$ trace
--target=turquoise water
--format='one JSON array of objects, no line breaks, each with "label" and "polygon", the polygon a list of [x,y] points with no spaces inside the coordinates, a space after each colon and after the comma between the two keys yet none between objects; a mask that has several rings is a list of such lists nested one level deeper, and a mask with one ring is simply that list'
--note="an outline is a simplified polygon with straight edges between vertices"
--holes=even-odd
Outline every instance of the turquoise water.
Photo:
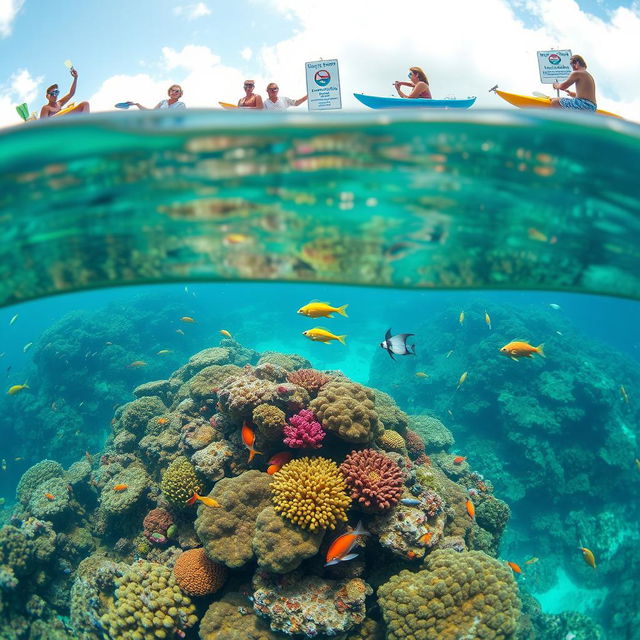
[{"label": "turquoise water", "polygon": [[[638,263],[637,126],[599,118],[569,119],[523,112],[470,114],[261,118],[191,112],[185,116],[122,114],[6,130],[0,147],[2,243],[0,371],[7,391],[0,399],[0,637],[10,639],[223,638],[419,638],[471,638],[612,639],[637,637],[640,357]],[[328,477],[343,478],[352,501],[343,511],[316,497],[310,501],[336,516],[335,529],[321,525],[315,534],[291,520],[296,491],[317,491]],[[373,505],[366,506],[346,466],[321,480],[305,464],[337,464],[368,449],[398,475],[380,481],[380,466],[354,471],[371,490]],[[311,409],[326,435],[316,449],[284,442],[300,411]],[[353,549],[359,557],[324,567],[332,542],[359,522],[371,533]],[[347,316],[309,318],[296,312],[314,299],[347,306]],[[386,333],[411,333],[416,355],[389,355],[380,345]],[[508,359],[499,349],[516,339],[542,348],[531,358]],[[292,453],[294,473],[266,474],[272,454]],[[322,326],[346,342],[312,342],[301,332]],[[325,372],[321,387],[305,389],[296,370]],[[186,506],[195,489],[223,506]],[[245,421],[256,437],[252,461],[241,435]],[[597,568],[587,565],[579,546],[593,551]],[[282,498],[288,476],[296,490]]]}]

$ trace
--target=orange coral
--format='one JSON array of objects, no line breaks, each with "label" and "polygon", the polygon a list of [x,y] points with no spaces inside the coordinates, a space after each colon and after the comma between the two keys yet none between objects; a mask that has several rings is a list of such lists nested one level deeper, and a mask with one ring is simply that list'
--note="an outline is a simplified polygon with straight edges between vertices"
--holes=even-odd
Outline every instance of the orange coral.
[{"label": "orange coral", "polygon": [[214,593],[222,587],[227,577],[227,570],[225,566],[214,562],[207,557],[203,548],[197,548],[184,551],[177,559],[173,570],[177,582],[183,591],[190,595],[199,596]]}]

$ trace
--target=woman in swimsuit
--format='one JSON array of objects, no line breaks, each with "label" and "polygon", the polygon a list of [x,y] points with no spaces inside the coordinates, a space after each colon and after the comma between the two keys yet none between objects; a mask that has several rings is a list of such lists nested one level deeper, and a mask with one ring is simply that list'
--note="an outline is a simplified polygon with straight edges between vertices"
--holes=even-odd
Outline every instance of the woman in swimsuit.
[{"label": "woman in swimsuit", "polygon": [[245,96],[239,100],[238,107],[257,109],[263,109],[263,101],[260,95],[254,94],[253,91],[256,83],[252,80],[246,80],[244,83]]},{"label": "woman in swimsuit", "polygon": [[[410,82],[402,81],[396,81],[394,84],[398,95],[403,98],[420,98],[431,99],[432,97],[427,77],[424,71],[419,67],[411,67],[408,75]],[[404,94],[401,88],[403,86],[411,87],[412,91],[409,95]]]}]

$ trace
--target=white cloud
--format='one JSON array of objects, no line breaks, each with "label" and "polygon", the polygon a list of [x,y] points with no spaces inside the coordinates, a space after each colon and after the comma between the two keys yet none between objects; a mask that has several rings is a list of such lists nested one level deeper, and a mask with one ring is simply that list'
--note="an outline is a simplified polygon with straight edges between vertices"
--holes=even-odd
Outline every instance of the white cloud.
[{"label": "white cloud", "polygon": [[174,7],[174,14],[185,18],[188,20],[192,20],[209,15],[212,13],[208,6],[203,2],[199,2],[193,4],[178,6]]},{"label": "white cloud", "polygon": [[241,52],[240,54],[243,60],[247,61],[251,60],[251,59],[253,55],[253,50],[249,47],[245,47]]},{"label": "white cloud", "polygon": [[640,17],[633,9],[619,8],[612,11],[608,22],[584,12],[574,0],[527,0],[526,6],[536,19],[536,27],[526,27],[505,0],[461,0],[437,3],[420,0],[396,0],[390,10],[387,0],[322,0],[322,14],[331,17],[331,29],[319,16],[319,4],[294,0],[259,0],[288,20],[293,18],[298,27],[291,37],[261,50],[259,57],[265,75],[280,83],[285,95],[296,96],[305,92],[303,62],[321,58],[339,58],[344,107],[356,107],[352,91],[380,95],[394,95],[393,80],[405,80],[407,68],[412,65],[422,66],[427,73],[435,97],[477,95],[477,107],[496,108],[506,106],[499,98],[486,91],[496,83],[505,90],[529,95],[533,90],[551,92],[550,85],[540,85],[536,56],[536,50],[565,47],[584,56],[596,80],[600,107],[640,120],[640,58],[633,54],[640,38]]},{"label": "white cloud", "polygon": [[6,37],[10,35],[13,22],[24,3],[24,0],[0,0],[0,37]]},{"label": "white cloud", "polygon": [[[0,84],[0,122],[7,125],[20,123],[22,121],[16,112],[15,107],[20,104],[26,102],[31,111],[39,112],[40,106],[42,106],[35,103],[38,96],[38,88],[43,81],[43,77],[34,78],[27,69],[18,69],[9,79],[6,83]],[[46,103],[43,95],[42,97],[42,104]]]}]

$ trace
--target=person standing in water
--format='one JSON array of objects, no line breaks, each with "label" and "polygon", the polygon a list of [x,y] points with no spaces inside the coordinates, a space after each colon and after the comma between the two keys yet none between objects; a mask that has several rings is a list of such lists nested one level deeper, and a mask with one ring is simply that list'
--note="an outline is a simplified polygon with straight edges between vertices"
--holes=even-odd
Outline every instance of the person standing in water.
[{"label": "person standing in water", "polygon": [[[180,85],[174,84],[169,87],[168,92],[168,98],[161,101],[153,108],[154,110],[161,109],[185,109],[186,105],[179,99],[183,96],[183,91]],[[150,110],[150,109],[138,103],[132,103],[141,110]]]},{"label": "person standing in water", "polygon": [[[64,105],[72,98],[75,93],[77,85],[78,72],[75,68],[71,67],[70,71],[73,81],[68,93],[63,98],[59,99],[58,98],[60,92],[57,84],[54,84],[47,88],[46,93],[47,104],[42,107],[40,114],[40,118],[45,118],[53,116],[63,109]],[[84,101],[75,106],[69,113],[90,113],[90,108],[89,102]]]},{"label": "person standing in water", "polygon": [[[427,77],[424,71],[419,67],[411,67],[408,74],[409,82],[403,81],[395,81],[394,85],[398,94],[402,98],[420,98],[431,99],[432,97]],[[411,93],[408,95],[403,92],[401,88],[403,86],[411,87]]]},{"label": "person standing in water", "polygon": [[[564,91],[571,97],[551,98],[551,107],[572,110],[595,112],[597,108],[595,81],[591,74],[586,71],[587,65],[583,58],[579,55],[572,55],[570,59],[570,64],[572,71],[566,80],[562,82],[554,82],[552,86],[555,89]],[[569,91],[568,88],[575,83],[575,92]]]},{"label": "person standing in water", "polygon": [[243,87],[245,91],[245,96],[238,101],[238,107],[257,109],[263,109],[263,100],[261,96],[257,94],[254,94],[255,82],[254,80],[245,80]]}]

